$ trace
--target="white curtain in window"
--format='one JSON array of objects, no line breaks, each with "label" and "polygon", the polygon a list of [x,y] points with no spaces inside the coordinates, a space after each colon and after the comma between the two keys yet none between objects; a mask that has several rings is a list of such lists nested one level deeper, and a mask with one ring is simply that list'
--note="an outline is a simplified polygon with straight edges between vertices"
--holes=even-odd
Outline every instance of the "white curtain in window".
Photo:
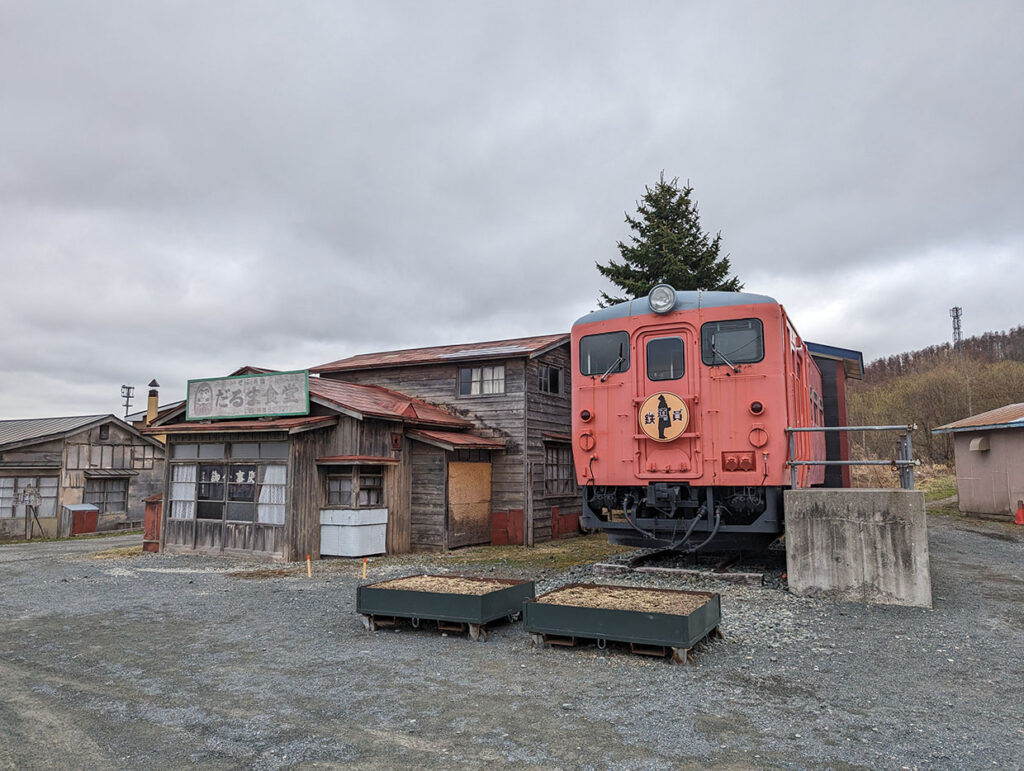
[{"label": "white curtain in window", "polygon": [[287,479],[287,465],[274,465],[268,465],[263,468],[263,479],[260,490],[257,508],[258,512],[258,523],[284,525],[285,517],[286,485]]},{"label": "white curtain in window", "polygon": [[183,465],[177,464],[172,467],[171,504],[170,517],[176,519],[195,519],[195,514],[197,465]]}]

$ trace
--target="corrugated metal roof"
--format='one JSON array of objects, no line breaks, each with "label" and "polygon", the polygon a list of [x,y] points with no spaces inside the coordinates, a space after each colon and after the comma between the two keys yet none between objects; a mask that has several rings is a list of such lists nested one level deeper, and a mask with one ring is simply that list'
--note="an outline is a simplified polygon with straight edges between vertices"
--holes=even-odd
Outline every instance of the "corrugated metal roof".
[{"label": "corrugated metal roof", "polygon": [[949,433],[987,429],[1024,428],[1024,403],[1008,405],[941,426],[932,430],[933,434]]},{"label": "corrugated metal roof", "polygon": [[461,449],[480,449],[497,450],[504,449],[506,445],[505,440],[482,437],[467,433],[444,431],[422,430],[407,431],[409,437],[423,441],[448,450]]},{"label": "corrugated metal roof", "polygon": [[410,349],[357,355],[311,368],[310,372],[323,373],[447,362],[481,359],[528,357],[569,341],[569,334],[550,335],[484,342]]},{"label": "corrugated metal roof", "polygon": [[455,416],[427,402],[379,386],[363,385],[311,377],[309,381],[310,395],[363,415],[392,418],[419,425],[432,425],[458,428],[474,426],[472,422]]},{"label": "corrugated metal roof", "polygon": [[0,420],[0,447],[5,445],[69,433],[107,417],[115,417],[111,415],[94,415],[67,417],[12,420]]}]

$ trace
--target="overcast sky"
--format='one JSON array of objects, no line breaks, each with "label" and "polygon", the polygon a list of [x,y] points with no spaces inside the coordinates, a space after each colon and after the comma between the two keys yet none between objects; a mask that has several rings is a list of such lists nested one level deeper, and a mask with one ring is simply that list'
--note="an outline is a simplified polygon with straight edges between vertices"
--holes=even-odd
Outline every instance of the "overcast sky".
[{"label": "overcast sky", "polygon": [[39,2],[0,2],[0,418],[122,412],[119,385],[135,384],[140,408],[150,379],[161,381],[163,401],[182,397],[186,379],[224,375],[243,364],[300,369],[361,352],[567,331],[606,288],[593,263],[617,257],[616,242],[629,234],[623,218],[661,171],[693,184],[705,230],[719,232],[745,289],[779,298],[806,339],[862,350],[867,360],[950,340],[949,307],[962,305],[965,337],[1024,324],[1024,3],[830,3],[362,2]]}]

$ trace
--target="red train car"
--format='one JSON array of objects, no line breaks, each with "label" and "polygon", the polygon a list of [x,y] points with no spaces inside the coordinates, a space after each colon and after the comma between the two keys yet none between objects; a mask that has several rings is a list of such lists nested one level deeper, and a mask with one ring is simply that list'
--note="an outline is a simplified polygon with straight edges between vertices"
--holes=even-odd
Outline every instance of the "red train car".
[{"label": "red train car", "polygon": [[[573,324],[572,433],[577,480],[584,490],[583,526],[606,531],[613,542],[684,550],[757,548],[766,546],[783,532],[782,491],[791,486],[788,428],[824,425],[821,373],[781,305],[769,296],[730,292],[683,292],[663,284],[654,288],[648,296],[593,312]],[[795,433],[797,456],[802,459],[825,460],[825,443],[822,433]],[[822,466],[801,466],[797,476],[797,487],[821,484],[825,474]]]}]

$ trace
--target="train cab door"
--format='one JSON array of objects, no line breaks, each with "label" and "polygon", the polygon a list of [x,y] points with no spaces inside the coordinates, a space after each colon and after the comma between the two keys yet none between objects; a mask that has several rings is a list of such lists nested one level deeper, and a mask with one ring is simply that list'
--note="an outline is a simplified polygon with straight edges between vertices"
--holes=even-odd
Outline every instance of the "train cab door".
[{"label": "train cab door", "polygon": [[637,336],[636,355],[638,360],[635,368],[637,421],[634,428],[637,444],[636,473],[639,478],[652,481],[698,477],[702,471],[697,440],[699,417],[696,400],[699,371],[699,357],[695,329],[675,325],[669,329],[644,331]]}]

